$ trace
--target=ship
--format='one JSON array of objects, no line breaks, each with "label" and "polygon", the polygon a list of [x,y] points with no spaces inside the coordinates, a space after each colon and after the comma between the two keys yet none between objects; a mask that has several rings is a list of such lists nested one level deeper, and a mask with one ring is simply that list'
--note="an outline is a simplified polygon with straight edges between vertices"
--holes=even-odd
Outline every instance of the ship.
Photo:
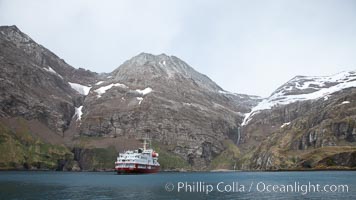
[{"label": "ship", "polygon": [[148,138],[144,138],[143,147],[144,148],[139,148],[136,150],[132,150],[124,151],[124,153],[119,153],[119,155],[115,163],[115,171],[119,174],[139,174],[156,173],[158,172],[160,168],[160,164],[158,162],[158,156],[160,155],[151,148],[147,148],[147,142]]}]

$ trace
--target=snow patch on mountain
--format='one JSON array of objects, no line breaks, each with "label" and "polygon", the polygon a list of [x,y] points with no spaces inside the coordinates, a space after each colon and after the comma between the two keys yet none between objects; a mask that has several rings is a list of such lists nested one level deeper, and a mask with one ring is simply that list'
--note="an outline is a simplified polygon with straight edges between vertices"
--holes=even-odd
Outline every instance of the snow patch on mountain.
[{"label": "snow patch on mountain", "polygon": [[82,114],[82,110],[83,106],[79,106],[81,107],[75,107],[75,113],[73,117],[75,117],[76,115],[77,119],[76,121],[80,121],[83,113]]},{"label": "snow patch on mountain", "polygon": [[68,82],[72,89],[73,89],[78,92],[78,93],[86,96],[86,94],[87,96],[89,92],[91,88],[91,87],[83,85],[76,83]]},{"label": "snow patch on mountain", "polygon": [[236,94],[231,92],[221,90],[217,91],[221,94],[228,95],[232,95],[236,96]]},{"label": "snow patch on mountain", "polygon": [[149,86],[148,88],[145,88],[144,90],[140,90],[138,89],[135,91],[142,95],[144,96],[152,92],[152,90]]},{"label": "snow patch on mountain", "polygon": [[105,86],[99,88],[94,91],[97,93],[97,97],[99,98],[105,93],[107,93],[105,92],[113,87],[117,87],[126,88],[124,89],[129,88],[125,85],[120,83],[112,83],[112,84]]},{"label": "snow patch on mountain", "polygon": [[288,123],[283,123],[281,126],[281,128],[285,128],[283,127],[290,125],[291,122],[286,122]]},{"label": "snow patch on mountain", "polygon": [[143,100],[143,98],[141,97],[136,97],[136,99],[140,102],[138,104],[140,105]]},{"label": "snow patch on mountain", "polygon": [[105,81],[100,81],[96,83],[94,84],[96,85],[100,85]]},{"label": "snow patch on mountain", "polygon": [[344,101],[340,104],[342,105],[343,104],[349,104],[351,102],[349,101]]},{"label": "snow patch on mountain", "polygon": [[56,75],[63,79],[63,77],[59,74],[52,68],[48,66],[48,68],[44,68],[46,71]]}]

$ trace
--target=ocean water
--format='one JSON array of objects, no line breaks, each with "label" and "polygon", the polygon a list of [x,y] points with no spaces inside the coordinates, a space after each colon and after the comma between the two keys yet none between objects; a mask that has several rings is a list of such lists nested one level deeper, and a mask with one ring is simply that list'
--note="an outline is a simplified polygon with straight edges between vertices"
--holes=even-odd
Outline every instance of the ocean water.
[{"label": "ocean water", "polygon": [[163,173],[140,175],[117,175],[113,172],[16,172],[0,172],[0,199],[100,199],[134,199],[138,200],[145,199],[195,199],[307,199],[356,199],[356,171],[324,171],[302,172],[213,172],[179,173]]}]

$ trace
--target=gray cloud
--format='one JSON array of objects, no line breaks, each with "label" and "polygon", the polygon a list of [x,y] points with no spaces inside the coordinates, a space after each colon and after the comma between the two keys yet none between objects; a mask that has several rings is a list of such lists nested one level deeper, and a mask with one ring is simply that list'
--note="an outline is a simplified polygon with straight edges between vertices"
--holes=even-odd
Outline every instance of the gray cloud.
[{"label": "gray cloud", "polygon": [[209,76],[225,89],[234,92],[267,96],[276,88],[296,75],[327,75],[346,70],[355,70],[356,59],[354,55],[356,51],[356,1],[321,0],[261,1],[255,0],[251,1],[217,0],[208,1],[176,0],[165,0],[88,1],[84,0],[76,1],[64,0],[60,1],[38,0],[31,1],[11,0],[0,0],[0,25],[16,25],[35,40],[51,50],[75,67],[81,67],[100,72],[110,72],[126,60],[141,52],[147,52],[157,54],[164,53],[180,57],[200,72]]}]

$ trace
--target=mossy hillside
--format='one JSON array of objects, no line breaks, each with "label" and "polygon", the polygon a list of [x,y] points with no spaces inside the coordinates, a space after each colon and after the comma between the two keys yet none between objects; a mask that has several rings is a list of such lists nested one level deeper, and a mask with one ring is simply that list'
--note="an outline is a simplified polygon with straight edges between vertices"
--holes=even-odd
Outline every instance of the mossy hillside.
[{"label": "mossy hillside", "polygon": [[12,130],[5,125],[0,122],[0,169],[6,170],[7,169],[57,169],[57,165],[59,160],[69,160],[73,159],[73,156],[69,149],[63,146],[47,144],[44,143],[37,138],[33,137],[27,128],[25,123],[20,120],[18,124],[19,128],[15,130],[17,131]]},{"label": "mossy hillside", "polygon": [[230,140],[225,140],[224,142],[225,150],[220,153],[219,155],[214,158],[210,164],[210,169],[234,169],[234,166],[236,166],[240,157],[240,151],[236,145]]},{"label": "mossy hillside", "polygon": [[105,148],[96,149],[92,149],[94,152],[93,162],[93,166],[96,168],[103,169],[113,169],[114,167],[114,162],[115,162],[117,157],[117,153],[114,147],[111,146],[111,147],[104,149]]},{"label": "mossy hillside", "polygon": [[[347,124],[347,127],[354,127],[354,120],[349,118],[337,121],[333,120],[326,120],[322,123],[308,130],[308,120],[303,118],[297,121],[296,120],[292,126],[287,126],[269,135],[269,137],[261,143],[257,148],[245,153],[240,162],[244,166],[251,166],[246,169],[261,167],[257,169],[277,170],[302,169],[312,168],[319,169],[323,169],[330,168],[330,166],[335,169],[342,166],[336,166],[331,156],[346,152],[353,152],[355,147],[354,144],[343,140],[334,140],[339,146],[330,146],[323,147],[307,146],[309,147],[301,150],[296,148],[295,144],[303,140],[303,137],[312,130],[319,130],[323,127],[323,134],[324,138],[336,138],[332,130],[332,125],[336,123],[340,124],[342,123]],[[271,164],[268,166],[263,165],[263,166],[256,165],[256,161],[260,158],[263,160],[268,157],[270,157]],[[321,166],[319,162],[329,157],[330,162],[325,162]]]},{"label": "mossy hillside", "polygon": [[114,163],[116,160],[118,154],[115,148],[116,147],[111,146],[107,148],[99,148],[83,149],[80,156],[79,162],[83,170],[90,170],[88,171],[95,170],[93,171],[100,170],[109,170],[114,169]]},{"label": "mossy hillside", "polygon": [[161,143],[154,142],[152,145],[153,149],[158,153],[159,153],[159,157],[158,162],[160,163],[161,169],[162,170],[187,170],[191,169],[191,167],[188,162],[181,157],[169,151],[169,147],[165,145],[159,144]]},{"label": "mossy hillside", "polygon": [[356,147],[354,146],[331,146],[327,147],[323,147],[315,149],[312,150],[304,153],[305,154],[300,155],[301,162],[307,162],[311,167],[315,167],[316,168],[321,169],[324,167],[329,167],[334,165],[334,161],[330,159],[330,162],[324,163],[327,165],[323,166],[318,166],[320,161],[331,156],[342,153],[347,152],[356,152]]}]

